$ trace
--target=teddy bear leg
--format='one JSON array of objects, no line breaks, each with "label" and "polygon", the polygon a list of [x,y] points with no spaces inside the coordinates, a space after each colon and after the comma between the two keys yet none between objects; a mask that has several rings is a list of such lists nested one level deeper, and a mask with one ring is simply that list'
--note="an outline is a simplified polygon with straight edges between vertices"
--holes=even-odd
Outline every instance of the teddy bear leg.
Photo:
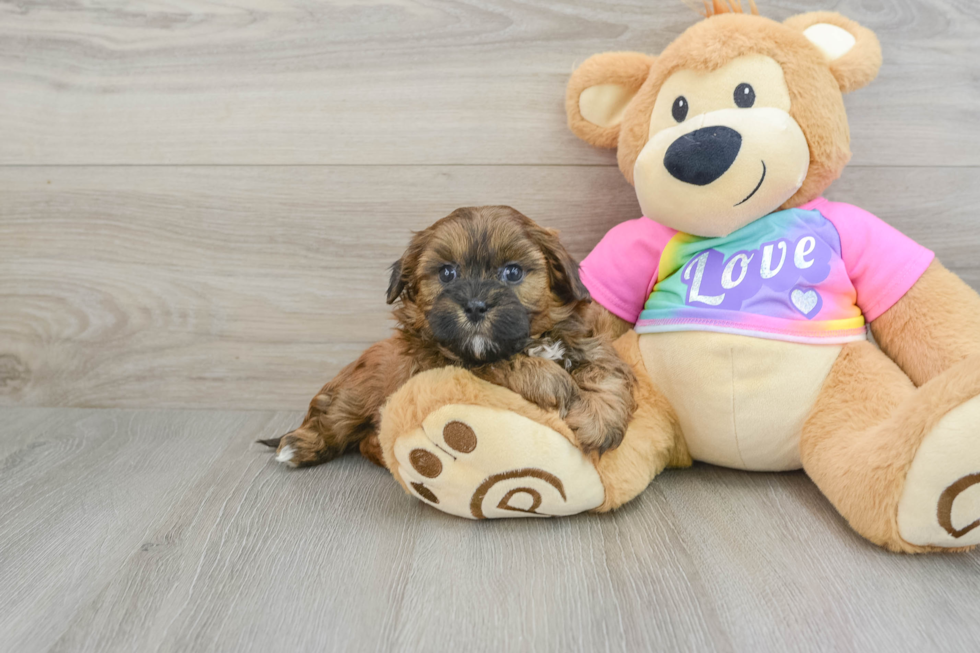
[{"label": "teddy bear leg", "polygon": [[637,496],[665,466],[689,466],[691,459],[677,429],[674,412],[647,375],[639,351],[637,333],[630,331],[614,344],[619,354],[632,365],[638,380],[635,391],[639,407],[620,446],[602,455],[582,453],[569,426],[553,411],[545,411],[509,390],[486,382],[459,368],[434,369],[414,377],[393,395],[384,409],[378,438],[385,466],[409,493],[443,512],[474,519],[512,517],[569,515],[589,510],[609,511]]},{"label": "teddy bear leg", "polygon": [[420,373],[397,391],[383,409],[379,439],[385,465],[408,493],[443,512],[472,519],[574,515],[595,508],[603,503],[604,489],[594,464],[595,458],[579,451],[571,431],[555,411],[545,411],[508,389],[480,380],[464,369],[449,367]]},{"label": "teddy bear leg", "polygon": [[634,498],[647,487],[654,477],[666,467],[688,467],[692,461],[680,432],[675,412],[664,395],[657,389],[642,359],[637,332],[629,331],[613,343],[619,356],[631,366],[638,380],[633,390],[636,408],[620,447],[607,452],[598,459],[596,466],[605,489],[605,499],[595,512],[605,512],[615,509]]},{"label": "teddy bear leg", "polygon": [[961,362],[918,389],[899,367],[869,342],[846,344],[824,385],[819,398],[804,427],[799,448],[804,469],[855,530],[868,539],[892,551],[917,552],[968,548],[980,542],[980,484],[980,360],[971,358]]}]

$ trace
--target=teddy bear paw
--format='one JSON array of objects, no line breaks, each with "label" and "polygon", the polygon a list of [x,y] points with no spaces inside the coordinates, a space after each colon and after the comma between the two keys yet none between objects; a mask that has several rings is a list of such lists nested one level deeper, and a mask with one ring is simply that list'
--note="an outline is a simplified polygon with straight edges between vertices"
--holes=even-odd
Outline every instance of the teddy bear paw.
[{"label": "teddy bear paw", "polygon": [[905,484],[898,508],[899,533],[905,541],[918,546],[965,547],[980,544],[980,396],[959,406],[945,415],[921,443],[906,477]]},{"label": "teddy bear paw", "polygon": [[592,461],[563,436],[552,429],[519,414],[504,410],[472,405],[450,404],[436,410],[424,419],[421,427],[395,440],[393,451],[398,474],[410,492],[423,501],[447,513],[472,519],[571,515],[598,507],[604,499],[604,489]]}]

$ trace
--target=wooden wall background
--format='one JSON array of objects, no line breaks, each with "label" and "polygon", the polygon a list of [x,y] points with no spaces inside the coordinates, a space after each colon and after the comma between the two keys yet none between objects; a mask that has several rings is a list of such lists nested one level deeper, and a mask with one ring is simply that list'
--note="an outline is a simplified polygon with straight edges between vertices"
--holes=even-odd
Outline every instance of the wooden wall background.
[{"label": "wooden wall background", "polygon": [[[398,256],[410,233],[461,205],[506,203],[561,231],[574,253],[582,257],[610,226],[639,214],[632,190],[620,176],[611,152],[594,150],[574,138],[564,126],[563,86],[577,62],[604,49],[658,51],[697,18],[680,0],[517,2],[510,0],[167,0],[126,3],[56,0],[0,4],[0,406],[300,409],[327,378],[390,328],[383,298],[387,265]],[[876,83],[846,99],[853,131],[854,163],[828,196],[864,206],[925,244],[976,287],[980,287],[980,4],[973,0],[761,0],[763,14],[778,19],[815,8],[841,11],[880,34],[886,62]]]}]

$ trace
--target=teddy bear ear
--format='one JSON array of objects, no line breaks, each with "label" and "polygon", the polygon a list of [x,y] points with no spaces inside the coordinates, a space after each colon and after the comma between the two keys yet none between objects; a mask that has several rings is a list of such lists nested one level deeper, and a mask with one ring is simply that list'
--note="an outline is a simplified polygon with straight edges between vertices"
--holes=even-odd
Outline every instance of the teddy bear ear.
[{"label": "teddy bear ear", "polygon": [[576,69],[569,82],[566,95],[566,109],[569,127],[576,136],[596,147],[616,148],[623,113],[646,79],[649,74],[654,58],[641,53],[631,52],[609,52],[592,56]]},{"label": "teddy bear ear", "polygon": [[843,93],[854,91],[870,83],[877,75],[882,62],[882,57],[880,44],[874,32],[834,12],[813,12],[792,17],[785,21],[786,26],[799,31],[824,54],[829,66]]}]

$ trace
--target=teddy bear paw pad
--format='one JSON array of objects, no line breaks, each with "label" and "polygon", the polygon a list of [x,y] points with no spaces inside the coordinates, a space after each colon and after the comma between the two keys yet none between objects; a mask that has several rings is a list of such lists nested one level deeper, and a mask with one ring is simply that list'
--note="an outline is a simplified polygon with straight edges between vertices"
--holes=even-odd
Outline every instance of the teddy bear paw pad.
[{"label": "teddy bear paw pad", "polygon": [[504,410],[470,405],[447,405],[428,415],[420,428],[395,440],[394,452],[399,474],[414,495],[444,512],[472,519],[571,515],[597,507],[604,500],[604,489],[592,462],[564,436],[550,428],[521,415]]},{"label": "teddy bear paw pad", "polygon": [[900,536],[909,543],[923,546],[962,547],[980,544],[980,396],[951,410],[922,441],[909,470],[898,509],[898,523]]}]

